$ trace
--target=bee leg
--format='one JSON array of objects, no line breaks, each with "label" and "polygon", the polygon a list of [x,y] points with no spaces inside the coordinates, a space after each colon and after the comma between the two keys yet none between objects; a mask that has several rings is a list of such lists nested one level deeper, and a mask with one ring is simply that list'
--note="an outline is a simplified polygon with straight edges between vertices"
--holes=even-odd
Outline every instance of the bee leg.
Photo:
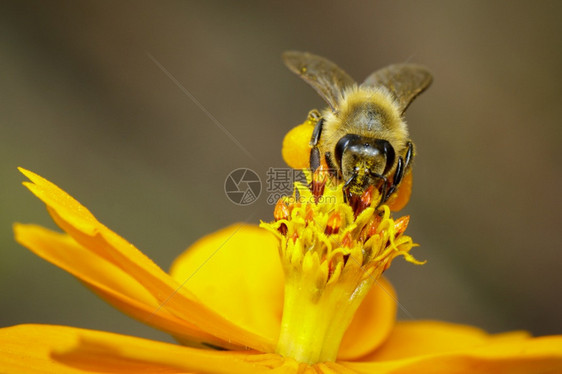
[{"label": "bee leg", "polygon": [[398,159],[396,170],[394,175],[393,180],[388,191],[388,195],[387,198],[395,192],[397,187],[401,182],[403,178],[405,170],[405,163],[402,158],[401,155]]},{"label": "bee leg", "polygon": [[404,159],[404,168],[406,171],[410,165],[412,159],[413,153],[413,144],[410,142],[408,142],[407,145],[407,150]]},{"label": "bee leg", "polygon": [[322,117],[317,123],[313,131],[310,143],[312,147],[310,155],[310,161],[309,159],[310,167],[313,172],[320,166],[321,162],[320,152],[317,146],[320,138],[324,121]]},{"label": "bee leg", "polygon": [[310,143],[311,146],[315,147],[317,146],[320,139],[321,134],[324,122],[324,118],[321,118],[316,124],[314,129],[312,135]]},{"label": "bee leg", "polygon": [[381,192],[381,200],[380,198],[378,205],[377,203],[377,208],[385,202],[386,202],[388,198],[390,195],[387,190],[387,186],[388,184],[386,178],[382,177],[384,178],[383,181]]},{"label": "bee leg", "polygon": [[411,142],[407,142],[407,149],[404,159],[401,155],[398,159],[396,170],[386,198],[390,197],[396,190],[398,186],[401,182],[403,178],[405,173],[409,166],[411,162],[413,154],[413,146]]},{"label": "bee leg", "polygon": [[319,167],[321,163],[320,158],[320,152],[318,148],[319,147],[314,146],[311,151],[310,156],[310,167],[313,173],[318,167]]}]

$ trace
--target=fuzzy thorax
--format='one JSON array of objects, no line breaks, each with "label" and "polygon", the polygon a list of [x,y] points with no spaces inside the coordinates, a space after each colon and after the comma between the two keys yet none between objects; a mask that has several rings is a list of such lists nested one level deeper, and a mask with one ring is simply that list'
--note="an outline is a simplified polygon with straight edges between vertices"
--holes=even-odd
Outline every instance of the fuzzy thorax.
[{"label": "fuzzy thorax", "polygon": [[409,135],[406,123],[402,117],[399,106],[394,97],[385,87],[366,87],[354,85],[344,90],[338,104],[338,108],[335,112],[328,108],[321,113],[325,121],[323,132],[324,152],[332,152],[338,140],[348,134],[354,134],[388,140],[394,148],[396,152],[400,152],[404,148]]}]

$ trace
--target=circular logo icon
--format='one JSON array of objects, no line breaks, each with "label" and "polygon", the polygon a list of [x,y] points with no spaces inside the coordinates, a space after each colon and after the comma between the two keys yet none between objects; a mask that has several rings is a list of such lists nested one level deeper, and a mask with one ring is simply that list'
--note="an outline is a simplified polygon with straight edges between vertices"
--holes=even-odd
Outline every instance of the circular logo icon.
[{"label": "circular logo icon", "polygon": [[261,193],[261,181],[258,175],[253,170],[245,168],[240,168],[231,172],[226,178],[224,187],[226,195],[234,204],[241,205],[247,205],[251,204],[257,200]]}]

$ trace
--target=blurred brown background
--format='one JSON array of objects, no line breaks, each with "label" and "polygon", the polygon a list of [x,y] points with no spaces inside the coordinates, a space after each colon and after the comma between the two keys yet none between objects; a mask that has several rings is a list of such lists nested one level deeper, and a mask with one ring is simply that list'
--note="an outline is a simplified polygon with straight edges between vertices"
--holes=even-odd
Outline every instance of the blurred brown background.
[{"label": "blurred brown background", "polygon": [[[562,183],[560,163],[562,101],[562,3],[555,1],[395,1],[340,2],[182,1],[146,2],[3,1],[0,10],[0,326],[31,322],[73,325],[163,339],[167,337],[131,320],[100,301],[73,278],[14,243],[10,226],[14,221],[34,222],[53,227],[43,205],[19,184],[25,178],[15,170],[21,165],[49,178],[91,209],[101,221],[136,245],[165,269],[184,248],[201,236],[239,220],[271,220],[272,211],[263,194],[258,202],[245,208],[234,205],[224,196],[223,183],[229,172],[240,167],[252,168],[265,180],[268,167],[283,167],[279,144],[286,130],[304,120],[309,109],[325,105],[313,90],[282,66],[280,52],[289,49],[305,50],[330,57],[359,80],[377,68],[393,62],[411,61],[427,65],[435,75],[434,85],[411,106],[406,116],[417,148],[413,197],[405,212],[412,216],[409,232],[420,245],[414,255],[429,262],[421,268],[397,260],[388,273],[406,310],[399,318],[434,319],[477,325],[494,332],[524,328],[536,334],[562,333],[560,216]],[[188,89],[254,157],[247,157],[148,57],[153,56]]]}]

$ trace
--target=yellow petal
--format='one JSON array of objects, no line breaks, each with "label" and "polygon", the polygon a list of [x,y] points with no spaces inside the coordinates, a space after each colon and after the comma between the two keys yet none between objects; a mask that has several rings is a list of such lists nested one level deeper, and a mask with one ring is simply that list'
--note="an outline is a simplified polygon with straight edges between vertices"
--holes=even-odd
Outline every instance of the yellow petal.
[{"label": "yellow petal", "polygon": [[[276,339],[279,332],[283,301],[283,274],[279,260],[277,240],[268,232],[255,226],[243,224],[237,224],[221,230],[198,241],[174,261],[170,273],[180,283],[187,281],[191,291],[202,301],[238,324],[253,332]],[[368,354],[379,346],[386,339],[394,324],[396,311],[396,297],[393,288],[386,279],[382,278],[371,290],[359,308],[350,326],[346,332],[337,359],[352,360]]]},{"label": "yellow petal", "polygon": [[0,329],[0,373],[95,373],[103,372],[112,373],[183,373],[187,372],[202,373],[262,373],[280,365],[284,362],[280,356],[271,354],[258,354],[254,352],[235,352],[197,349],[160,342],[110,333],[60,326],[36,325],[22,325]]},{"label": "yellow petal", "polygon": [[356,374],[357,372],[348,368],[347,367],[336,362],[327,362],[311,365],[298,362],[290,358],[286,358],[281,366],[276,367],[270,370],[268,373],[273,374],[293,374],[297,373],[300,374]]},{"label": "yellow petal", "polygon": [[33,183],[25,182],[26,187],[47,205],[48,210],[56,224],[65,231],[79,244],[94,254],[119,268],[145,287],[148,292],[156,299],[161,307],[155,313],[166,311],[198,327],[203,331],[213,335],[226,342],[230,342],[243,346],[248,346],[261,351],[270,351],[275,343],[251,333],[239,327],[199,302],[193,294],[179,284],[131,244],[97,221],[91,213],[74,199],[52,183],[34,173],[20,168],[21,172],[27,176]]},{"label": "yellow petal", "polygon": [[171,276],[180,284],[185,284],[204,304],[215,310],[220,310],[221,314],[238,325],[261,336],[275,341],[278,337],[282,310],[284,278],[279,258],[277,240],[270,232],[255,226],[240,223],[228,227],[199,240],[174,261],[170,271]]},{"label": "yellow petal", "polygon": [[338,360],[355,360],[373,351],[383,343],[391,332],[395,321],[397,304],[395,291],[390,283],[382,276],[371,289],[358,309],[350,325],[343,338],[338,355]]},{"label": "yellow petal", "polygon": [[562,372],[562,336],[531,338],[524,332],[490,335],[477,328],[446,323],[426,321],[427,322],[406,322],[398,323],[385,344],[378,350],[368,357],[362,358],[362,362],[346,362],[341,364],[360,373],[430,373],[549,373]]},{"label": "yellow petal", "polygon": [[364,361],[371,361],[390,360],[427,354],[439,354],[458,350],[473,347],[486,342],[491,336],[484,331],[475,327],[436,321],[401,321],[396,324],[390,335],[383,345],[369,357],[361,360]]},{"label": "yellow petal", "polygon": [[39,256],[77,277],[101,297],[117,308],[131,316],[143,322],[185,339],[189,338],[216,344],[221,344],[218,340],[212,336],[203,332],[196,326],[179,318],[165,310],[159,310],[159,302],[140,283],[119,268],[82,247],[66,234],[58,233],[36,225],[29,225],[15,224],[14,229],[16,240]]},{"label": "yellow petal", "polygon": [[7,373],[33,374],[40,373],[58,373],[62,374],[73,373],[86,373],[91,371],[75,368],[64,365],[54,360],[50,357],[51,349],[55,346],[66,343],[73,337],[51,326],[22,325],[20,326],[9,327],[0,329],[0,373]]}]

